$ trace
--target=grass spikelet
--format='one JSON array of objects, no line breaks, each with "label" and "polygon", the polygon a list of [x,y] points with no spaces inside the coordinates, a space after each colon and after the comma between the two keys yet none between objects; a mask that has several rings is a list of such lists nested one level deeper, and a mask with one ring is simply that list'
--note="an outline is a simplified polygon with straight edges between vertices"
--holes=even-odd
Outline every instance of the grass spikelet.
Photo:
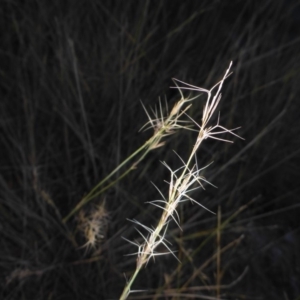
[{"label": "grass spikelet", "polygon": [[102,203],[95,206],[91,209],[89,213],[85,213],[82,209],[78,215],[78,224],[79,222],[78,228],[81,233],[86,241],[86,243],[80,247],[82,248],[86,248],[86,252],[92,250],[98,250],[101,244],[105,238],[108,226],[109,214],[105,207],[105,201],[102,201]]}]

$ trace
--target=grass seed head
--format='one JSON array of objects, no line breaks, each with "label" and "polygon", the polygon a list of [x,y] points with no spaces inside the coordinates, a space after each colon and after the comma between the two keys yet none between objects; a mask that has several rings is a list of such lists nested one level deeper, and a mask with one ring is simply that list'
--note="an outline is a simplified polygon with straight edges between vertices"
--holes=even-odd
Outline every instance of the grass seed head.
[{"label": "grass seed head", "polygon": [[86,242],[81,248],[85,248],[88,252],[90,249],[99,250],[100,246],[105,238],[108,227],[109,215],[105,207],[105,200],[102,203],[95,206],[91,209],[89,213],[87,213],[81,210],[78,217],[78,221],[79,225],[78,226],[79,230],[85,238]]}]

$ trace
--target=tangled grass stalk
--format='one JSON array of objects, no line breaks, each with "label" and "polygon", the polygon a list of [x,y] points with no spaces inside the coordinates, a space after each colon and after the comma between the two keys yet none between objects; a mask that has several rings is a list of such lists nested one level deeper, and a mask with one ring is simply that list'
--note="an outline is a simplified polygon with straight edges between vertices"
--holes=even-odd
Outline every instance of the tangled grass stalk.
[{"label": "tangled grass stalk", "polygon": [[[138,251],[133,255],[137,255],[137,259],[136,268],[133,274],[126,284],[120,299],[123,300],[127,298],[129,294],[136,291],[131,290],[131,287],[143,266],[147,265],[151,258],[160,255],[170,253],[176,257],[168,245],[169,244],[165,237],[169,222],[172,220],[180,227],[179,215],[176,209],[180,203],[189,200],[204,208],[206,208],[189,195],[192,190],[195,190],[195,184],[198,184],[197,188],[203,187],[201,181],[207,182],[200,174],[201,170],[196,163],[192,164],[196,152],[204,140],[210,138],[228,142],[230,141],[219,137],[220,134],[229,133],[238,137],[234,132],[237,128],[229,130],[219,124],[219,117],[216,125],[209,127],[209,122],[219,104],[221,97],[221,89],[226,78],[230,75],[229,72],[232,64],[231,62],[221,81],[219,82],[209,90],[201,88],[176,80],[178,82],[184,85],[180,87],[176,84],[176,88],[178,88],[181,94],[183,100],[182,90],[192,90],[207,93],[207,99],[203,111],[201,126],[196,121],[189,117],[198,127],[198,135],[193,148],[186,163],[181,159],[183,166],[176,170],[172,170],[165,161],[163,164],[171,173],[171,178],[169,184],[169,191],[167,197],[157,188],[162,198],[161,200],[153,200],[151,204],[162,209],[162,213],[155,230],[135,220],[133,222],[144,229],[148,234],[146,237],[140,230],[136,229],[142,237],[143,243],[139,244],[132,241],[126,240],[137,247]],[[169,252],[163,254],[155,251],[160,244],[164,245]],[[187,108],[181,114],[178,109],[175,116],[186,114]],[[157,120],[149,120],[150,124],[155,124]]]}]

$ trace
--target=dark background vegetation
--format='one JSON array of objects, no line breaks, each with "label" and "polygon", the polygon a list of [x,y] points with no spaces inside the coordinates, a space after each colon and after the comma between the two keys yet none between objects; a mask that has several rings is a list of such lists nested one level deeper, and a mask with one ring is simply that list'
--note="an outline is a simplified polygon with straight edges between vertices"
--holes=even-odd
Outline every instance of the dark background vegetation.
[{"label": "dark background vegetation", "polygon": [[[187,204],[179,208],[183,232],[171,224],[167,237],[182,264],[170,255],[151,261],[132,287],[146,291],[130,296],[136,299],[300,299],[299,192],[300,30],[300,2],[283,0],[245,1],[176,1],[89,1],[23,1],[3,0],[0,5],[1,51],[1,78],[0,125],[1,131],[0,164],[0,299],[117,299],[125,284],[124,273],[128,278],[135,267],[135,256],[123,256],[137,250],[121,237],[133,240],[140,238],[129,219],[135,219],[154,227],[161,213],[144,202],[159,198],[151,180],[166,193],[169,175],[159,161],[165,161],[172,166],[180,163],[172,150],[176,150],[184,159],[193,145],[193,134],[183,132],[171,137],[165,146],[150,153],[135,171],[92,202],[99,203],[104,199],[109,218],[106,236],[94,253],[78,247],[86,242],[76,232],[76,215],[63,225],[62,220],[87,192],[148,138],[151,132],[137,132],[147,120],[140,101],[148,108],[157,105],[159,96],[171,106],[179,97],[177,90],[171,89],[173,77],[208,89],[221,79],[231,60],[233,73],[224,86],[221,107],[221,123],[229,128],[243,126],[238,132],[246,141],[234,138],[235,144],[207,140],[197,155],[200,167],[215,161],[205,172],[205,177],[218,187],[196,192],[193,197],[215,212],[221,207],[221,276],[221,297],[217,297],[216,278],[216,235],[217,217],[195,205]],[[192,117],[200,120],[203,100],[194,103]],[[70,232],[74,237],[73,243],[69,237]]]}]

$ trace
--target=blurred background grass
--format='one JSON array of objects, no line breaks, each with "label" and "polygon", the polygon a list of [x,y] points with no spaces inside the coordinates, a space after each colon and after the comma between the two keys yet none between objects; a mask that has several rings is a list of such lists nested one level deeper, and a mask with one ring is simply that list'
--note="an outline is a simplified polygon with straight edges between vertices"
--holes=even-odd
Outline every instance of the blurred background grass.
[{"label": "blurred background grass", "polygon": [[[150,133],[137,133],[147,120],[140,101],[148,108],[157,105],[159,96],[171,106],[179,97],[179,93],[171,87],[173,77],[209,89],[222,77],[232,59],[233,73],[224,86],[221,104],[221,123],[229,128],[243,126],[238,132],[246,141],[236,140],[234,145],[207,140],[197,155],[200,168],[214,161],[203,175],[219,189],[211,187],[193,194],[194,198],[214,212],[221,208],[219,227],[216,216],[188,203],[179,209],[183,232],[171,224],[167,237],[180,260],[180,264],[170,255],[149,263],[132,288],[148,290],[130,297],[137,299],[300,299],[299,198],[299,164],[300,14],[299,1],[278,0],[250,1],[46,1],[20,1],[4,0],[1,4],[1,108],[0,241],[1,299],[117,299],[125,284],[124,274],[129,277],[135,266],[135,256],[123,256],[137,250],[120,237],[136,240],[139,236],[127,218],[133,218],[154,227],[161,213],[145,203],[159,197],[151,181],[167,193],[169,175],[159,161],[163,160],[173,167],[180,163],[171,150],[175,150],[184,158],[193,145],[193,134],[182,133],[168,139],[167,145],[152,152],[131,174],[85,208],[104,202],[109,216],[105,237],[94,252],[78,248],[86,242],[78,233],[76,215],[65,224],[61,221],[86,193],[149,137]],[[203,101],[201,97],[193,106],[192,117],[200,120]],[[220,253],[221,261],[218,268],[216,253]],[[216,238],[219,231],[220,243]]]}]

